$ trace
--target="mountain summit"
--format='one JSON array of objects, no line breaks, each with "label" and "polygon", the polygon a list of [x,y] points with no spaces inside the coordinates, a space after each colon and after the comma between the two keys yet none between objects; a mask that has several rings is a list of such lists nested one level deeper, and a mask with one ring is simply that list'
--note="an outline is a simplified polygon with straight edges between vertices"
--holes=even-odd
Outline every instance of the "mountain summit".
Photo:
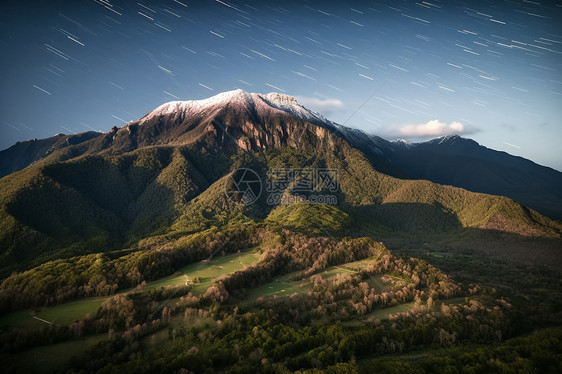
[{"label": "mountain summit", "polygon": [[166,103],[162,105],[150,112],[139,121],[142,124],[147,122],[154,118],[171,115],[181,117],[196,116],[217,108],[221,109],[226,107],[251,111],[270,111],[273,109],[280,110],[306,121],[314,123],[329,123],[329,121],[317,113],[307,109],[299,104],[295,98],[288,95],[277,93],[262,94],[246,92],[240,89],[224,92],[203,100],[181,101],[174,101]]},{"label": "mountain summit", "polygon": [[327,120],[319,114],[309,110],[299,104],[294,98],[284,94],[272,93],[265,95],[236,90],[222,93],[207,99],[201,100],[168,102],[158,107],[139,120],[132,122],[101,137],[94,142],[88,152],[107,150],[113,153],[118,153],[155,145],[183,145],[196,143],[203,147],[238,147],[246,150],[277,146],[288,143],[294,145],[302,142],[313,141],[318,138],[327,141],[325,129],[335,131],[336,125]]}]

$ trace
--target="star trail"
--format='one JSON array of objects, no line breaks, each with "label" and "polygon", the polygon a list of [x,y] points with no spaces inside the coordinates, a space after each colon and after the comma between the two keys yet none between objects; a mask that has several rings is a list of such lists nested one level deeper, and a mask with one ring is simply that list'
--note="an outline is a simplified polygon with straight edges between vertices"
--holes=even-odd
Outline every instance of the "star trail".
[{"label": "star trail", "polygon": [[249,92],[282,92],[296,97],[299,102],[334,121],[391,139],[402,138],[415,141],[452,133],[472,138],[489,148],[501,149],[562,171],[562,159],[559,144],[562,139],[562,2],[521,1],[360,1],[342,2],[306,1],[122,1],[98,0],[91,1],[15,2],[2,5],[0,19],[1,91],[0,146],[3,150],[19,140],[47,137],[59,133],[104,131],[139,118],[165,101],[202,99],[221,92],[240,88]]}]

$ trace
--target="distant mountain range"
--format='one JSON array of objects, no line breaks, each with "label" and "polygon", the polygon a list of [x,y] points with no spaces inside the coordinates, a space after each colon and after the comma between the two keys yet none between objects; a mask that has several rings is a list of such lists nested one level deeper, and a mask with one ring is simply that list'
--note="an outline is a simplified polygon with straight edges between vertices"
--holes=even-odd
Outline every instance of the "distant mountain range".
[{"label": "distant mountain range", "polygon": [[[487,148],[470,139],[466,139],[456,135],[442,137],[421,143],[411,143],[401,140],[391,142],[377,136],[367,134],[359,130],[353,130],[340,127],[345,138],[372,158],[375,162],[383,160],[382,168],[389,174],[399,178],[428,180],[437,183],[464,188],[470,191],[509,197],[556,220],[562,220],[562,173],[551,168],[539,165],[527,159]],[[393,165],[389,169],[388,164]]]},{"label": "distant mountain range", "polygon": [[[275,93],[264,95],[237,90],[220,94],[207,100],[166,103],[138,120],[104,134],[92,133],[20,143],[1,153],[0,159],[4,172],[24,168],[6,175],[0,181],[0,277],[53,259],[107,251],[136,248],[212,227],[255,221],[318,233],[332,230],[334,235],[441,235],[448,233],[467,235],[479,232],[500,232],[523,237],[546,237],[558,240],[562,231],[562,225],[506,197],[472,192],[446,184],[504,195],[510,194],[519,201],[532,206],[550,208],[547,213],[560,214],[561,174],[523,159],[487,149],[470,140],[452,136],[417,145],[392,142],[335,124],[301,106],[290,96]],[[337,205],[272,204],[263,194],[254,204],[242,205],[226,196],[240,167],[251,169],[264,181],[270,168],[318,168],[338,171]],[[282,196],[295,196],[295,180],[283,187]],[[10,166],[9,155],[20,155]],[[405,178],[426,178],[439,183]]]},{"label": "distant mountain range", "polygon": [[31,164],[48,156],[55,151],[72,145],[76,145],[102,135],[103,134],[99,132],[90,131],[78,134],[70,135],[58,134],[52,137],[44,139],[35,139],[27,141],[19,142],[7,149],[0,151],[0,177],[4,176],[24,168]]},{"label": "distant mountain range", "polygon": [[389,156],[390,160],[411,178],[418,179],[426,179],[437,183],[451,185],[464,188],[471,191],[506,196],[511,198],[554,219],[562,220],[562,173],[551,168],[539,165],[529,160],[502,152],[493,150],[480,145],[475,141],[457,136],[448,136],[423,143],[415,144],[394,143],[398,150]]}]

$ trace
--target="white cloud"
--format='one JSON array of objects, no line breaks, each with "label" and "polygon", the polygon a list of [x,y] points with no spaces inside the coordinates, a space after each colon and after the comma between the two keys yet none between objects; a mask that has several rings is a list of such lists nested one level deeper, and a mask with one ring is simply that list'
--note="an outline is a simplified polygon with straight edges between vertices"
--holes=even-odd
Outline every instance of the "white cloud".
[{"label": "white cloud", "polygon": [[327,117],[331,115],[335,112],[339,110],[343,109],[343,103],[340,99],[332,98],[321,99],[310,97],[302,97],[298,96],[294,98],[298,101],[298,103],[307,108],[320,113]]},{"label": "white cloud", "polygon": [[408,125],[403,126],[391,132],[394,136],[398,136],[406,138],[430,138],[448,135],[463,135],[475,133],[479,130],[472,126],[468,126],[456,121],[449,124],[435,120],[431,120],[424,124]]}]

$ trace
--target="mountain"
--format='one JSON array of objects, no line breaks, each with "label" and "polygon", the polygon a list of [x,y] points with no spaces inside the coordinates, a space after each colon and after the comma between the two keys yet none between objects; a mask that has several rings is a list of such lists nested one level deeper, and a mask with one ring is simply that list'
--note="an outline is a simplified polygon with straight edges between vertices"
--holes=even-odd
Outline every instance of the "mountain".
[{"label": "mountain", "polygon": [[364,131],[338,126],[341,135],[355,147],[361,150],[372,160],[385,160],[387,166],[384,173],[403,179],[422,179],[441,184],[464,188],[471,191],[509,197],[553,219],[562,220],[562,173],[549,167],[542,166],[523,158],[487,148],[470,139],[466,139],[456,135],[442,137],[421,143],[411,143],[403,140],[389,141],[375,135],[365,133]]},{"label": "mountain", "polygon": [[434,140],[424,143],[408,146],[404,152],[396,153],[393,162],[413,178],[427,179],[442,184],[448,184],[468,189],[472,191],[507,196],[528,206],[554,219],[562,220],[562,173],[551,168],[542,166],[526,159],[490,149],[480,145],[474,141],[454,136]]},{"label": "mountain", "polygon": [[52,137],[44,139],[34,139],[29,141],[19,142],[7,149],[0,151],[0,178],[13,172],[23,169],[34,162],[42,159],[48,156],[55,151],[69,146],[79,144],[97,137],[103,133],[91,131],[83,133],[71,135],[58,134]]},{"label": "mountain", "polygon": [[[287,217],[314,215],[287,205],[267,202],[265,196],[249,206],[239,205],[224,194],[231,187],[233,171],[240,167],[251,168],[265,182],[269,168],[326,168],[338,171],[339,190],[335,194],[337,198],[336,210],[323,209],[340,233],[380,235],[422,235],[452,233],[469,230],[488,230],[530,237],[560,238],[561,226],[538,213],[505,197],[474,193],[461,189],[420,180],[407,180],[392,177],[384,173],[396,167],[383,155],[395,145],[385,141],[363,152],[366,143],[359,145],[351,136],[358,133],[335,124],[301,106],[290,96],[274,93],[266,95],[252,94],[239,90],[220,94],[207,100],[167,103],[157,108],[139,120],[77,144],[57,149],[38,162],[0,179],[0,269],[3,276],[16,269],[25,269],[52,259],[140,246],[150,238],[172,237],[234,222],[265,221],[283,225],[288,223]],[[295,181],[283,187],[282,196],[295,196]],[[314,191],[307,194],[320,194],[326,191]]]},{"label": "mountain", "polygon": [[[403,141],[388,141],[380,137],[333,123],[322,116],[299,105],[293,97],[274,93],[267,95],[250,94],[240,90],[218,94],[210,99],[184,102],[179,101],[167,103],[157,108],[138,121],[132,122],[121,129],[115,128],[108,133],[90,132],[73,135],[58,134],[51,138],[21,142],[0,152],[0,177],[21,169],[50,155],[58,150],[83,143],[95,138],[97,142],[92,142],[60,152],[53,158],[60,161],[109,149],[112,153],[127,151],[151,145],[178,145],[187,144],[199,137],[202,130],[223,108],[247,108],[233,112],[235,116],[244,116],[246,122],[260,121],[258,113],[273,110],[278,110],[320,127],[328,129],[348,141],[352,146],[361,150],[378,171],[402,179],[421,179],[462,188],[471,191],[509,197],[555,220],[562,220],[562,173],[553,169],[539,165],[526,159],[490,149],[480,145],[472,140],[456,136],[447,136],[422,143],[411,143]],[[253,139],[251,128],[249,132],[250,147],[256,148],[271,146],[272,142],[282,144],[284,133],[277,139],[274,131],[269,137]],[[221,126],[219,122],[213,125],[221,132]],[[223,134],[228,137],[237,135]]]},{"label": "mountain", "polygon": [[392,163],[411,178],[416,179],[426,179],[437,183],[451,185],[464,188],[472,191],[507,196],[540,212],[550,217],[558,220],[562,220],[562,173],[551,168],[542,166],[521,157],[513,156],[505,152],[496,151],[480,145],[474,141],[456,136],[447,136],[422,143],[412,144],[394,143],[395,152],[389,153],[388,156]]}]

